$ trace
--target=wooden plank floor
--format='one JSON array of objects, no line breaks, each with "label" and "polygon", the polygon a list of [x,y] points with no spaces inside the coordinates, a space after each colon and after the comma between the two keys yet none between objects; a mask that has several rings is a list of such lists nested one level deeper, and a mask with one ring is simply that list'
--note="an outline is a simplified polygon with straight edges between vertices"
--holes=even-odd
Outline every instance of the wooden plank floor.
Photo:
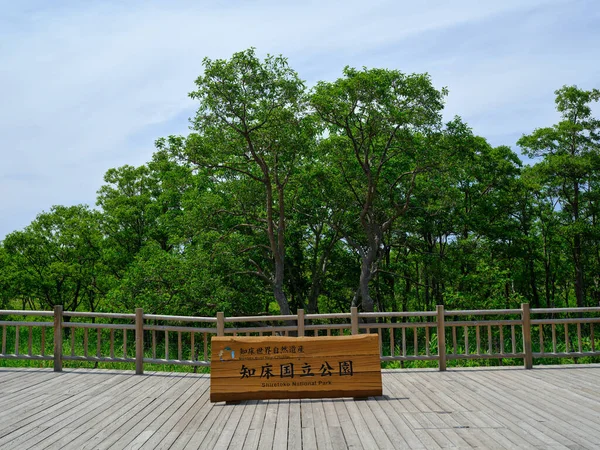
[{"label": "wooden plank floor", "polygon": [[140,377],[128,372],[100,370],[66,370],[59,374],[43,369],[0,369],[0,449],[85,449],[190,449],[194,448],[219,449],[377,449],[494,448],[587,449],[600,448],[600,365],[539,367],[529,371],[518,368],[486,369],[453,369],[443,373],[432,370],[396,370],[383,372],[384,396],[361,401],[349,399],[313,400],[249,401],[234,405],[209,403],[209,376],[174,373],[149,373]]}]

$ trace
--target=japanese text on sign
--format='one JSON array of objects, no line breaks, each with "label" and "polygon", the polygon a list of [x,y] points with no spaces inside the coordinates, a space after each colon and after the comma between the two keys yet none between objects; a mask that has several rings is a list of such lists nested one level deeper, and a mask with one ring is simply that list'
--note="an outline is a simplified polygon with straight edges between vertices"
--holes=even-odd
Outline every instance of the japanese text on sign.
[{"label": "japanese text on sign", "polygon": [[[311,364],[305,363],[301,365],[289,363],[279,365],[279,370],[274,372],[273,364],[269,363],[264,364],[260,368],[260,373],[257,372],[258,367],[247,367],[244,363],[240,370],[241,378],[248,378],[257,376],[268,379],[277,376],[281,378],[307,377],[322,376],[320,377],[332,376],[334,369],[329,363],[324,361],[315,373]],[[344,361],[339,361],[336,371],[339,376],[354,376],[352,360],[346,360]],[[300,367],[295,369],[295,365]]]}]

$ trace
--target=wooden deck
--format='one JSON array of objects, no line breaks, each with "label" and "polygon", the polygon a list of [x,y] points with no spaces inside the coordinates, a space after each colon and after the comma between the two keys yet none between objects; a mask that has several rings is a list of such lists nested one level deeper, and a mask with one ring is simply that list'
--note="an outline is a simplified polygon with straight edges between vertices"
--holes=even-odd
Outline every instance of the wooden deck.
[{"label": "wooden deck", "polygon": [[160,449],[205,448],[209,449],[298,448],[314,449],[441,448],[600,448],[600,365],[557,366],[525,370],[521,368],[484,369],[453,369],[446,372],[431,370],[396,370],[383,372],[384,396],[361,401],[349,399],[313,400],[248,401],[235,405],[208,402],[209,376],[175,373],[149,373],[140,377],[128,372],[100,370],[67,370],[57,373],[42,369],[0,369],[0,448],[21,449],[33,448],[74,449],[129,448]]}]

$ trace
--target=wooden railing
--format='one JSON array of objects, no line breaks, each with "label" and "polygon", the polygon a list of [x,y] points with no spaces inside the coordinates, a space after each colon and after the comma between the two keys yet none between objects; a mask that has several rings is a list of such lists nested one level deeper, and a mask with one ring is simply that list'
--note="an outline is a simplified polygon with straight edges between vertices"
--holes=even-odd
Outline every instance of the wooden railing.
[{"label": "wooden railing", "polygon": [[[331,336],[378,332],[381,361],[437,361],[440,370],[446,370],[447,362],[452,360],[521,358],[526,369],[532,368],[534,358],[578,358],[588,356],[600,356],[594,337],[594,324],[600,323],[600,308],[549,308],[530,309],[528,304],[522,304],[520,309],[476,310],[446,310],[440,305],[435,311],[359,313],[354,307],[350,313],[322,314],[306,314],[300,309],[296,315],[225,317],[221,312],[214,317],[198,317],[145,314],[141,308],[133,314],[78,312],[67,312],[57,305],[53,311],[0,310],[0,319],[6,316],[26,318],[31,320],[0,320],[2,334],[0,359],[44,360],[53,361],[54,371],[62,371],[63,361],[135,363],[137,374],[143,373],[145,364],[160,364],[210,366],[210,337],[215,336],[253,336],[274,335],[297,336]],[[27,340],[27,351],[23,350]]]}]

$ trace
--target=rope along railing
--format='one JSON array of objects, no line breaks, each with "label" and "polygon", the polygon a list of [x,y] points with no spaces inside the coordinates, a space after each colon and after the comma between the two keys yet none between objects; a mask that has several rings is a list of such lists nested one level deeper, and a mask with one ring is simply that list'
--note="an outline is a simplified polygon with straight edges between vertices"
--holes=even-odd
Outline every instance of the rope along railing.
[{"label": "rope along railing", "polygon": [[377,332],[379,339],[381,361],[437,361],[440,370],[446,370],[447,361],[477,359],[523,359],[524,368],[531,369],[535,358],[577,358],[600,355],[595,342],[595,325],[600,322],[600,308],[544,308],[530,309],[529,304],[522,304],[520,309],[474,310],[446,310],[440,305],[433,311],[360,313],[353,306],[350,313],[322,314],[306,314],[301,309],[294,315],[225,317],[220,311],[215,317],[200,317],[145,314],[140,307],[132,314],[63,311],[62,306],[56,306],[53,311],[0,310],[1,345],[0,359],[41,360],[53,361],[54,371],[62,371],[63,361],[79,361],[121,363],[135,363],[136,373],[142,374],[146,364],[171,365],[210,366],[211,336],[338,336]]}]

